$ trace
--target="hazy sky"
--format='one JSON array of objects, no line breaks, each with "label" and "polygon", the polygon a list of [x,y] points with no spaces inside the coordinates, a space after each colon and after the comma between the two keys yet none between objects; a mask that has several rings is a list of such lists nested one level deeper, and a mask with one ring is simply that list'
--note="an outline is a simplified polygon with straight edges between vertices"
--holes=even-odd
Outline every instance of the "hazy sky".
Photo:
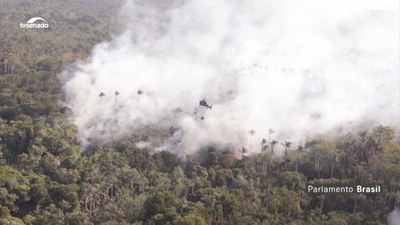
[{"label": "hazy sky", "polygon": [[[83,147],[89,144],[89,140],[106,141],[134,131],[150,124],[166,128],[175,127],[176,133],[159,147],[180,153],[194,151],[203,145],[211,143],[230,144],[238,148],[249,145],[249,130],[254,128],[253,147],[258,150],[261,138],[268,137],[268,128],[276,130],[274,137],[280,140],[291,140],[298,141],[342,127],[352,129],[358,126],[379,124],[399,126],[399,2],[391,0],[373,1],[344,0],[334,1],[306,0],[299,1],[291,0],[276,1],[262,0],[217,0],[211,1],[191,0],[128,1],[121,11],[121,19],[125,24],[125,32],[109,42],[99,43],[94,49],[88,62],[79,63],[61,74],[67,99],[65,104],[75,112],[72,120],[78,127]],[[202,97],[213,106],[212,110],[199,109],[196,117],[194,113]],[[183,111],[177,114],[172,111],[178,107]],[[140,89],[145,93],[140,96],[136,93]],[[100,92],[106,93],[105,97],[99,98]],[[120,93],[116,100],[115,91]]]}]

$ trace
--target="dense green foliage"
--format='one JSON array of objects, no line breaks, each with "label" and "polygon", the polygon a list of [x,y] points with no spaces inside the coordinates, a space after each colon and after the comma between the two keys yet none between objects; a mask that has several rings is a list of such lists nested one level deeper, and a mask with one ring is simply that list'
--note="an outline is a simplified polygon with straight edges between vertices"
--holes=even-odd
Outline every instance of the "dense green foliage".
[{"label": "dense green foliage", "polygon": [[[391,127],[378,126],[359,133],[350,133],[330,140],[318,139],[308,141],[305,146],[293,147],[287,142],[283,142],[288,152],[282,157],[275,157],[270,150],[277,142],[264,140],[261,146],[262,152],[251,156],[211,146],[183,159],[170,152],[157,152],[148,148],[140,149],[135,146],[137,138],[134,134],[112,143],[93,146],[90,152],[82,153],[76,138],[76,127],[68,122],[65,110],[58,104],[62,99],[61,88],[56,74],[75,59],[85,59],[95,43],[108,39],[110,35],[110,25],[115,19],[117,6],[116,2],[87,0],[85,4],[73,1],[50,0],[46,1],[1,0],[0,5],[0,57],[9,57],[16,65],[14,74],[0,74],[0,224],[72,224],[151,224],[192,225],[215,224],[283,224],[333,225],[350,224],[385,224],[388,213],[396,207],[400,198],[400,146]],[[334,194],[322,195],[306,193],[305,187],[306,183],[382,184],[383,192],[378,194]],[[50,19],[53,29],[48,31],[22,30],[18,25],[36,14]]]}]

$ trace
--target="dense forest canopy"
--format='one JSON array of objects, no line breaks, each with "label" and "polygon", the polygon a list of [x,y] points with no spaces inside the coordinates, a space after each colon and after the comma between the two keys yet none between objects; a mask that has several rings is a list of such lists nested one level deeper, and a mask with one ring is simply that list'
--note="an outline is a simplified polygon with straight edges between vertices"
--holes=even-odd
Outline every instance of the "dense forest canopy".
[{"label": "dense forest canopy", "polygon": [[[400,143],[396,133],[399,127],[380,125],[327,137],[310,138],[302,145],[293,145],[290,140],[275,140],[272,132],[259,143],[252,143],[253,154],[249,154],[247,146],[239,151],[234,148],[222,148],[218,145],[208,145],[192,154],[181,156],[169,151],[157,151],[150,147],[141,147],[136,144],[143,140],[168,137],[170,131],[151,126],[105,143],[93,143],[87,151],[83,151],[77,132],[77,128],[69,119],[72,112],[61,104],[65,97],[57,75],[78,60],[87,60],[94,46],[100,42],[110,40],[115,33],[122,32],[114,25],[119,23],[118,13],[123,1],[91,0],[80,1],[50,0],[0,0],[0,59],[6,59],[13,63],[13,71],[0,74],[0,224],[67,225],[97,224],[188,225],[258,224],[285,225],[289,224],[328,225],[362,224],[377,225],[388,223],[388,214],[397,208],[400,200]],[[314,194],[306,192],[306,184],[326,184],[331,183],[346,185],[363,184],[379,184],[382,188],[382,193],[362,194]],[[18,24],[38,15],[47,18],[52,18],[50,30],[22,30]],[[395,216],[390,216],[391,225],[399,224]],[[285,150],[281,157],[275,154],[278,148]]]}]

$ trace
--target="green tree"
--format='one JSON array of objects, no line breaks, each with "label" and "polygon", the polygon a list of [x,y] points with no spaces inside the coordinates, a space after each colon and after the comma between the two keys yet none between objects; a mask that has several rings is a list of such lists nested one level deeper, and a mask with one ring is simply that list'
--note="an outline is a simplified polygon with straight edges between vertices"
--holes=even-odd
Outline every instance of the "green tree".
[{"label": "green tree", "polygon": [[206,223],[205,219],[199,216],[193,214],[189,214],[182,217],[178,217],[178,218],[174,220],[173,225],[206,225]]}]

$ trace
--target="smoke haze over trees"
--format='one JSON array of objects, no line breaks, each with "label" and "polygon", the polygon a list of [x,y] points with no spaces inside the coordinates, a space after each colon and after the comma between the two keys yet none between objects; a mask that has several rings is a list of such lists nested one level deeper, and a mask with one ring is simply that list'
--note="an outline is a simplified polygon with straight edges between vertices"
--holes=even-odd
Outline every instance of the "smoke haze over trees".
[{"label": "smoke haze over trees", "polygon": [[[248,141],[247,132],[250,128],[258,131],[254,138],[259,143],[269,128],[274,128],[278,138],[299,141],[305,137],[313,136],[337,129],[358,129],[380,124],[398,125],[399,76],[398,57],[399,53],[398,10],[394,1],[343,1],[331,3],[312,1],[218,1],[206,2],[198,0],[184,1],[153,1],[128,1],[122,8],[120,19],[125,25],[125,31],[108,42],[104,42],[96,46],[87,61],[79,63],[61,74],[66,96],[65,105],[73,110],[73,121],[78,127],[79,136],[84,147],[94,141],[104,142],[150,125],[177,128],[177,133],[163,143],[147,143],[162,149],[191,153],[205,144],[218,143],[225,145],[232,143],[236,146],[246,146]],[[192,115],[202,97],[215,105],[211,111],[202,112],[204,120],[200,124]],[[113,93],[117,90],[120,94],[116,103]],[[146,90],[141,97],[136,94],[139,89]],[[102,98],[97,97],[100,92],[109,93]],[[181,113],[173,113],[175,108],[181,109]]]}]

